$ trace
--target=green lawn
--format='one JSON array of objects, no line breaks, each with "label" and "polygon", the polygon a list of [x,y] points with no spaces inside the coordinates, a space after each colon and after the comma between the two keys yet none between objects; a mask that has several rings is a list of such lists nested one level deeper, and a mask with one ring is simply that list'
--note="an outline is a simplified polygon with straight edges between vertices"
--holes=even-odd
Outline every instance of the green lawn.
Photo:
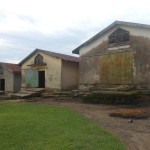
[{"label": "green lawn", "polygon": [[110,133],[105,130],[95,123],[85,118],[80,114],[69,109],[64,108],[50,105],[37,104],[29,103],[18,103],[4,102],[0,102],[0,150],[123,150],[125,149],[124,145],[120,141],[120,140]]}]

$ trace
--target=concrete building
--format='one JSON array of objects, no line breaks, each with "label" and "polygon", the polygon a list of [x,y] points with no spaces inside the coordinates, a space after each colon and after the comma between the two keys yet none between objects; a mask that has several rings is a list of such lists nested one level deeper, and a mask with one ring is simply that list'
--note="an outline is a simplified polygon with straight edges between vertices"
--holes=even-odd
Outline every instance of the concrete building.
[{"label": "concrete building", "polygon": [[19,66],[16,64],[6,63],[0,62],[0,91],[7,92],[5,93],[10,92],[16,92],[20,90],[21,88],[21,70],[20,66]]},{"label": "concrete building", "polygon": [[77,89],[78,85],[78,71],[79,61],[78,57],[75,57],[67,55],[52,52],[44,50],[38,49],[36,49],[18,64],[21,66],[22,72],[22,87],[33,87],[51,89],[66,90],[73,89]]},{"label": "concrete building", "polygon": [[138,88],[146,89],[150,89],[150,25],[139,24],[119,21],[116,21],[110,25],[103,30],[81,45],[72,51],[75,54],[80,54],[79,75],[79,85],[80,89],[83,89],[94,86],[112,87],[116,86],[125,85],[130,86],[130,85],[134,86]]}]

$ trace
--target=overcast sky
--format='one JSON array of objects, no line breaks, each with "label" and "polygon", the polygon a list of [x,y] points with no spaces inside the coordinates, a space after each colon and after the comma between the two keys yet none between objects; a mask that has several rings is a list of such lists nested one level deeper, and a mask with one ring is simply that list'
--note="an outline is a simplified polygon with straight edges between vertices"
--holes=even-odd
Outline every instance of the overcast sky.
[{"label": "overcast sky", "polygon": [[71,55],[73,49],[74,49],[100,31],[115,21],[115,20],[124,21],[147,24],[150,24],[150,1],[148,0],[95,0],[0,0],[0,62],[5,62],[18,63],[23,59],[35,49],[38,48],[52,51]]}]

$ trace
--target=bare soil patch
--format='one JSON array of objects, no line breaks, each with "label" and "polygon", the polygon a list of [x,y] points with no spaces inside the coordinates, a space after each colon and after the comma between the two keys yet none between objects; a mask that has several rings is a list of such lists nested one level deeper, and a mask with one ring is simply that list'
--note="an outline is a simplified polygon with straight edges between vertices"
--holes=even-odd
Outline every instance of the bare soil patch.
[{"label": "bare soil patch", "polygon": [[124,112],[130,114],[136,114],[140,112],[150,115],[150,107],[149,105],[143,106],[138,106],[133,108],[129,106],[118,106],[99,104],[94,105],[92,104],[85,104],[78,101],[72,100],[66,100],[46,99],[38,98],[33,100],[38,103],[41,103],[53,105],[58,105],[63,107],[67,107],[75,110],[81,113],[88,118],[89,118],[93,120],[98,123],[105,128],[118,136],[126,145],[127,146],[127,150],[149,150],[150,148],[150,117],[145,119],[133,119],[133,123],[128,123],[128,118],[122,118],[114,117],[110,116],[111,113],[118,112]]},{"label": "bare soil patch", "polygon": [[145,119],[149,118],[148,108],[142,107],[134,107],[136,106],[129,108],[118,108],[118,110],[114,111],[116,112],[110,113],[110,116],[114,117],[127,118],[131,120],[136,119]]}]

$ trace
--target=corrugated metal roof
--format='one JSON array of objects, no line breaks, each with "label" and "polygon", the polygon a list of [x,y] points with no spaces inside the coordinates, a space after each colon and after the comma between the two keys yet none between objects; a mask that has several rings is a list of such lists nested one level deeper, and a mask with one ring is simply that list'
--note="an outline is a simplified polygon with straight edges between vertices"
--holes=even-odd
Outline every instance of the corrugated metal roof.
[{"label": "corrugated metal roof", "polygon": [[0,62],[0,65],[3,65],[13,72],[20,72],[21,74],[21,67],[20,66],[16,64],[8,63]]},{"label": "corrugated metal roof", "polygon": [[51,56],[60,58],[64,60],[75,62],[79,62],[79,57],[76,57],[64,54],[58,53],[57,53],[50,51],[40,49],[36,49],[24,59],[18,64],[21,65],[23,63],[34,54],[37,52],[42,52],[46,54]]}]

